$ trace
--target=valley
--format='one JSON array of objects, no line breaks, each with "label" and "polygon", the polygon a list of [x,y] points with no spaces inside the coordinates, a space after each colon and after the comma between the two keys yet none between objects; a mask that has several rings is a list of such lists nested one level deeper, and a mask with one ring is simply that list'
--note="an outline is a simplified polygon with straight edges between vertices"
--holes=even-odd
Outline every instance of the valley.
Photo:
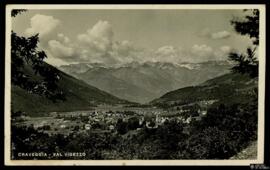
[{"label": "valley", "polygon": [[209,61],[204,63],[189,63],[175,64],[171,63],[149,62],[142,63],[134,62],[116,67],[110,67],[97,63],[84,63],[65,65],[59,67],[59,69],[87,83],[118,97],[129,101],[143,104],[152,101],[152,100],[161,96],[168,92],[184,87],[197,85],[209,79],[220,76],[229,72],[231,65],[228,61]]}]

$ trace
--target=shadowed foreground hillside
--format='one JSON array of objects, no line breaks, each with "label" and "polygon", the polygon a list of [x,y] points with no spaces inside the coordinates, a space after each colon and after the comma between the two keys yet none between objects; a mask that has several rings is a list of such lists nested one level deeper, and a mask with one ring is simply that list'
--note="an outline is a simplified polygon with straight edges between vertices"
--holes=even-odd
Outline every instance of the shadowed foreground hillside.
[{"label": "shadowed foreground hillside", "polygon": [[[66,74],[58,70],[57,70],[60,78],[58,84],[59,89],[62,91],[65,96],[66,100],[63,101],[59,100],[54,101],[50,100],[44,96],[39,95],[37,94],[31,93],[17,86],[12,85],[11,89],[12,103],[12,107],[14,111],[23,111],[31,115],[35,115],[43,112],[47,113],[53,111],[68,111],[89,109],[92,106],[99,104],[121,104],[128,103],[127,101],[120,99],[109,94],[85,83],[84,82]],[[33,70],[26,66],[24,70],[28,75],[32,75],[34,79],[40,79],[41,77],[33,74]],[[48,67],[54,67],[52,66],[47,64]]]}]

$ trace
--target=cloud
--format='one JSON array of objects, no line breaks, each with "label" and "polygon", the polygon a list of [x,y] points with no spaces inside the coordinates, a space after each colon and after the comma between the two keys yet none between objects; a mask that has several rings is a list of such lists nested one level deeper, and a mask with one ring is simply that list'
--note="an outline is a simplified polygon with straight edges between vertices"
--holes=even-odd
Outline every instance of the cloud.
[{"label": "cloud", "polygon": [[92,50],[93,51],[102,53],[110,51],[112,49],[113,33],[112,27],[110,23],[107,21],[103,21],[99,20],[91,29],[88,29],[86,33],[82,34],[79,34],[77,37],[80,44],[80,45],[91,48]]},{"label": "cloud", "polygon": [[59,58],[61,59],[70,61],[71,60],[76,60],[76,57],[73,56],[76,54],[76,49],[75,45],[71,43],[70,39],[62,33],[58,33],[57,36],[57,40],[49,40],[47,44],[47,50],[50,54],[50,56],[52,56],[55,58]]},{"label": "cloud", "polygon": [[112,55],[116,53],[113,50],[113,43],[114,45],[113,38],[113,30],[111,25],[108,21],[104,21],[100,20],[94,26],[90,28],[84,33],[78,34],[76,39],[73,44],[71,44],[69,38],[61,34],[58,34],[58,38],[63,40],[62,41],[61,43],[67,45],[65,46],[70,46],[75,50],[74,59],[75,60],[85,62],[99,62],[111,64],[114,64],[121,61],[114,55]]},{"label": "cloud", "polygon": [[[62,58],[57,58],[52,55],[49,50],[45,50],[46,53],[48,57],[49,58],[45,58],[45,60],[47,63],[51,63],[53,65],[58,67],[62,65],[66,65],[71,63],[73,63],[65,60],[60,59]],[[76,61],[75,63],[77,63]]]},{"label": "cloud", "polygon": [[154,55],[154,60],[161,62],[179,62],[181,61],[180,54],[181,49],[180,48],[176,48],[172,46],[165,46],[158,48]]},{"label": "cloud", "polygon": [[141,62],[146,60],[146,51],[142,48],[136,46],[133,42],[126,40],[122,41],[117,41],[113,43],[111,55],[114,58],[119,62],[122,63],[129,63],[133,61],[136,61]]},{"label": "cloud", "polygon": [[71,41],[69,37],[66,36],[62,33],[58,33],[56,37],[57,39],[52,40],[48,41],[48,45],[47,49],[54,58],[60,58],[64,61],[73,62],[75,61],[80,62],[100,62],[113,63],[117,62],[117,59],[113,58],[112,54],[113,38],[113,31],[111,26],[109,22],[105,21],[98,21],[93,27],[88,29],[85,33],[78,34],[76,41]]},{"label": "cloud", "polygon": [[222,46],[216,50],[215,49],[214,55],[216,60],[222,60],[227,59],[228,54],[232,51],[232,48],[230,46],[224,45],[226,46]]},{"label": "cloud", "polygon": [[195,44],[189,48],[182,49],[179,54],[179,59],[178,61],[176,60],[174,61],[180,62],[185,62],[198,63],[207,61],[222,60],[227,60],[227,56],[232,50],[232,48],[231,47],[226,45],[218,47],[219,48],[214,48],[208,45],[204,44]]},{"label": "cloud", "polygon": [[53,18],[55,17],[45,15],[37,14],[31,18],[30,25],[30,27],[25,30],[25,34],[28,36],[30,36],[39,33],[39,36],[42,37],[49,34],[50,33],[60,24],[60,20]]},{"label": "cloud", "polygon": [[122,41],[114,41],[114,33],[111,25],[108,21],[104,21],[100,20],[91,28],[86,31],[86,33],[80,34],[77,37],[77,43],[76,41],[77,47],[77,56],[82,60],[90,62],[101,62],[106,64],[113,65],[128,63],[133,61],[137,61],[144,57],[144,49],[137,47],[131,42],[126,40]]},{"label": "cloud", "polygon": [[[136,46],[133,42],[127,40],[119,41],[115,41],[112,26],[109,22],[100,20],[94,25],[83,33],[78,34],[75,40],[72,40],[67,36],[62,33],[54,34],[56,35],[54,39],[48,41],[46,49],[51,57],[52,55],[54,59],[50,60],[59,62],[61,59],[64,63],[91,62],[102,63],[109,66],[114,66],[132,62],[137,62],[141,63],[149,61],[156,62],[168,62],[172,63],[191,62],[201,62],[211,60],[220,60],[225,58],[224,56],[230,52],[231,48],[228,46],[221,46],[220,48],[214,49],[212,47],[205,44],[195,44],[189,48],[175,47],[171,45],[167,45],[154,49],[147,49]],[[209,35],[209,30],[205,30],[204,36]],[[215,35],[215,38],[222,37],[221,35]]]},{"label": "cloud", "polygon": [[116,41],[113,45],[113,50],[117,52],[119,55],[124,56],[129,56],[131,52],[133,52],[137,50],[132,42],[128,41],[129,40],[126,40],[122,41]]},{"label": "cloud", "polygon": [[50,40],[48,43],[49,49],[52,55],[57,58],[62,58],[64,59],[69,57],[69,58],[73,56],[74,54],[74,49],[71,47],[69,47],[56,40]]},{"label": "cloud", "polygon": [[66,44],[70,43],[70,39],[62,33],[58,33],[57,36],[58,39],[65,44]]},{"label": "cloud", "polygon": [[184,48],[186,49],[179,47],[177,48],[173,46],[164,46],[159,48],[153,53],[152,57],[152,61],[165,62],[175,63],[190,62],[195,63],[208,61],[213,60],[224,60],[228,59],[226,58],[229,52],[231,52],[231,47],[225,45],[218,48],[214,48],[208,45],[204,44],[195,44],[189,48]]},{"label": "cloud", "polygon": [[231,35],[231,33],[225,30],[217,32],[212,33],[210,29],[208,28],[203,29],[200,33],[200,36],[212,39],[217,39],[215,40],[220,39],[225,39],[230,37]]},{"label": "cloud", "polygon": [[113,32],[112,27],[110,23],[106,21],[98,21],[94,26],[90,28],[84,33],[78,34],[76,41],[71,41],[69,37],[65,36],[62,32],[57,34],[57,40],[51,40],[48,42],[49,46],[48,50],[50,51],[51,55],[57,58],[61,58],[63,60],[70,62],[91,62],[104,63],[110,65],[120,64],[130,62],[134,60],[139,56],[140,50],[134,46],[132,42],[126,40],[124,41],[113,41]]},{"label": "cloud", "polygon": [[230,46],[221,46],[220,49],[222,52],[227,53],[228,53],[232,50]]},{"label": "cloud", "polygon": [[208,46],[204,44],[202,45],[198,45],[196,44],[192,46],[191,53],[192,53],[198,56],[202,57],[211,56],[213,52],[213,51],[212,47]]},{"label": "cloud", "polygon": [[225,39],[230,37],[232,35],[227,31],[222,31],[218,32],[211,34],[212,39]]}]

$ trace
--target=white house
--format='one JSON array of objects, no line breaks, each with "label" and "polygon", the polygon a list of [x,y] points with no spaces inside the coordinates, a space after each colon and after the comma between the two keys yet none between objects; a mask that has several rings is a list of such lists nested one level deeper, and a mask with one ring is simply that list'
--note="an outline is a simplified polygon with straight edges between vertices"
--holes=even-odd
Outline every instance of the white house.
[{"label": "white house", "polygon": [[91,125],[89,124],[85,124],[85,128],[86,130],[90,130],[91,129]]},{"label": "white house", "polygon": [[60,128],[66,128],[66,125],[62,124],[61,123]]}]

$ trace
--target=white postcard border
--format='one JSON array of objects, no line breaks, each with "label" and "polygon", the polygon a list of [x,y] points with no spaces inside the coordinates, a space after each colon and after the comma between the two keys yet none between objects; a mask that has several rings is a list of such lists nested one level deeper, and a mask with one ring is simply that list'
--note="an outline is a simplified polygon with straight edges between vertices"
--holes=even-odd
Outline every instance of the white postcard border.
[{"label": "white postcard border", "polygon": [[[5,136],[4,143],[5,141],[5,165],[246,165],[263,163],[264,155],[264,126],[265,122],[264,118],[265,88],[265,57],[266,49],[265,45],[266,41],[265,38],[266,32],[265,27],[266,23],[265,14],[265,5],[207,5],[203,4],[199,5],[180,5],[176,4],[168,5],[44,5],[37,5],[33,4],[17,5],[6,5],[6,33],[5,56],[5,128],[4,132]],[[146,9],[150,10],[187,9],[211,9],[215,10],[224,9],[260,9],[260,31],[259,62],[259,87],[258,116],[258,142],[257,149],[258,147],[257,159],[253,160],[11,160],[11,149],[10,151],[11,144],[10,137],[11,123],[10,109],[11,97],[11,63],[10,59],[11,47],[11,9],[75,9],[79,10],[88,9],[115,9],[119,10],[124,9]]]}]

